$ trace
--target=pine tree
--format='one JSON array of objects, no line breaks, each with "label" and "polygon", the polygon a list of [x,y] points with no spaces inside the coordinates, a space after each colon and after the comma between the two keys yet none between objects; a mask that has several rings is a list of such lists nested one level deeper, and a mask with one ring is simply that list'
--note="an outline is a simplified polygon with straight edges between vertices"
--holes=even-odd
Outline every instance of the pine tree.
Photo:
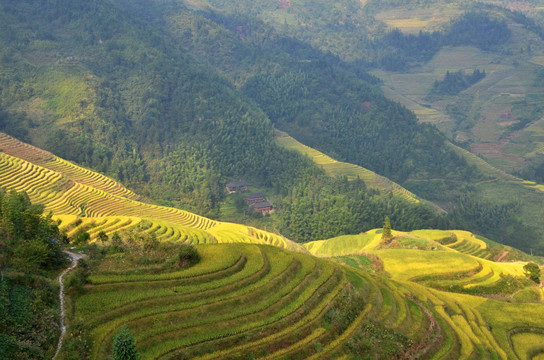
[{"label": "pine tree", "polygon": [[136,349],[135,340],[129,329],[125,326],[123,326],[120,331],[116,334],[114,338],[113,349],[113,353],[112,360],[136,360],[140,359],[140,355]]},{"label": "pine tree", "polygon": [[390,220],[388,216],[386,216],[384,222],[383,230],[382,235],[382,239],[387,240],[391,239],[392,238],[392,234],[391,229]]}]

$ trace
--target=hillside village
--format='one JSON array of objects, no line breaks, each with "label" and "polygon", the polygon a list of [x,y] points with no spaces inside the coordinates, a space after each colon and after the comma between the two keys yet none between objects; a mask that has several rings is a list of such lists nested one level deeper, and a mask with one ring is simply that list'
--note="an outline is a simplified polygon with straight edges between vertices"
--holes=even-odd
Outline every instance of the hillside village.
[{"label": "hillside village", "polygon": [[[261,213],[263,215],[269,215],[274,212],[274,208],[263,193],[252,193],[244,196],[245,203],[255,212]],[[229,194],[242,193],[248,189],[248,185],[243,181],[239,181],[237,182],[233,182],[226,184],[226,189]]]}]

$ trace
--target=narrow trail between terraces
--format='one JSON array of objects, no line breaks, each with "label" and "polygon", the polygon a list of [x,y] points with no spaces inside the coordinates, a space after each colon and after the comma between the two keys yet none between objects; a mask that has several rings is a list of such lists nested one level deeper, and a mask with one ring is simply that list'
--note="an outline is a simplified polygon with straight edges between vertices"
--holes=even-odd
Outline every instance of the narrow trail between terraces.
[{"label": "narrow trail between terraces", "polygon": [[58,280],[60,287],[59,293],[60,305],[60,328],[61,332],[59,340],[55,354],[53,357],[54,360],[58,355],[62,346],[63,339],[66,331],[65,318],[65,307],[64,288],[63,279],[65,275],[76,267],[79,259],[80,259],[86,256],[82,254],[75,253],[68,251],[64,252],[69,255],[72,261],[71,266],[64,270],[59,276]]}]

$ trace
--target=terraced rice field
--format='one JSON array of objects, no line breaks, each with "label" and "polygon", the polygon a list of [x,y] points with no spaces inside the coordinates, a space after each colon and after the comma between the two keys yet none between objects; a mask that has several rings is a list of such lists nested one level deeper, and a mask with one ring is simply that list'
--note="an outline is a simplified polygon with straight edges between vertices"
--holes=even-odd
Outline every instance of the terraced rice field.
[{"label": "terraced rice field", "polygon": [[12,156],[26,161],[50,170],[56,173],[61,174],[79,183],[91,186],[109,193],[131,199],[138,199],[137,195],[112,179],[88,169],[81,167],[63,159],[57,157],[51,153],[20,141],[4,133],[0,133],[0,151]]},{"label": "terraced rice field", "polygon": [[364,181],[367,187],[383,191],[390,192],[407,200],[415,202],[420,202],[417,196],[406,189],[390,180],[362,167],[356,165],[338,161],[322,153],[299,142],[284,132],[276,130],[276,140],[279,144],[288,149],[295,150],[310,157],[315,163],[323,168],[329,174],[335,176],[345,176],[350,180],[358,178]]},{"label": "terraced rice field", "polygon": [[74,234],[80,227],[89,228],[92,241],[101,230],[109,236],[120,230],[134,228],[143,220],[153,223],[147,231],[156,235],[160,240],[180,241],[192,243],[227,242],[265,243],[296,250],[303,250],[300,246],[278,235],[238,224],[222,223],[178,209],[154,205],[138,201],[138,196],[110,178],[83,168],[57,157],[52,154],[21,142],[0,132],[0,187],[9,190],[26,191],[33,202],[44,205],[46,211],[50,211],[61,221],[67,217],[73,217],[60,225],[66,226],[78,217],[82,219],[81,224],[72,228],[70,234]]},{"label": "terraced rice field", "polygon": [[[180,210],[140,202],[136,195],[110,179],[0,134],[0,187],[27,192],[33,202],[44,204],[70,237],[83,228],[96,242],[99,233],[134,232],[149,235],[164,243],[190,243],[195,245],[201,257],[199,264],[187,269],[142,263],[125,267],[126,253],[109,253],[89,277],[83,291],[70,294],[69,333],[59,359],[68,359],[71,344],[82,334],[88,335],[89,358],[106,359],[111,353],[113,335],[125,324],[135,334],[138,349],[145,359],[305,359],[350,358],[355,354],[372,354],[380,358],[389,358],[399,354],[407,358],[452,359],[488,358],[493,359],[536,359],[544,357],[544,307],[544,289],[524,283],[514,294],[501,294],[503,287],[524,278],[522,261],[496,263],[514,250],[463,231],[423,230],[406,233],[393,231],[393,240],[387,244],[382,241],[380,230],[307,243],[304,248],[278,235],[247,226],[218,222]],[[480,292],[497,297],[508,296],[512,303],[469,294]],[[383,266],[383,272],[375,267],[378,262]],[[336,262],[324,257],[338,257]]]},{"label": "terraced rice field", "polygon": [[[397,283],[338,265],[326,260],[270,246],[243,244],[197,245],[202,258],[199,264],[186,270],[154,274],[119,274],[99,271],[89,278],[90,283],[83,294],[73,298],[74,308],[72,323],[91,335],[91,359],[104,359],[111,353],[112,337],[122,325],[127,325],[135,335],[138,348],[144,359],[243,359],[256,358],[321,359],[348,356],[357,342],[364,338],[377,340],[398,337],[405,346],[396,350],[403,354],[428,355],[440,349],[443,329],[437,325],[435,310],[407,293],[409,291]],[[431,335],[425,331],[430,327],[435,329]],[[457,355],[459,349],[452,349],[450,354]],[[388,324],[387,329],[375,324]],[[359,296],[353,296],[355,287]]]},{"label": "terraced rice field", "polygon": [[[378,318],[385,319],[387,311],[397,295],[397,305],[403,297],[406,304],[411,299],[431,305],[430,313],[437,322],[433,325],[442,328],[440,343],[432,358],[450,358],[461,359],[478,358],[529,359],[544,355],[544,317],[544,302],[541,295],[542,289],[533,283],[523,283],[525,287],[522,291],[529,291],[533,296],[531,302],[513,304],[505,301],[494,300],[483,296],[466,295],[461,292],[486,294],[496,298],[504,297],[516,300],[515,294],[508,295],[508,284],[526,280],[523,271],[524,261],[506,262],[495,262],[488,260],[494,253],[489,244],[501,251],[509,248],[484,241],[465,231],[420,230],[409,233],[394,232],[395,240],[404,237],[423,239],[436,245],[435,251],[406,248],[389,248],[383,245],[377,246],[373,239],[382,239],[375,231],[364,234],[307,243],[305,247],[313,254],[320,256],[338,256],[340,262],[358,269],[369,267],[371,261],[367,256],[377,256],[383,263],[384,269],[391,277],[389,288],[396,287],[397,291],[381,288],[384,305]],[[402,320],[397,319],[396,325]]]},{"label": "terraced rice field", "polygon": [[[361,234],[337,237],[332,239],[310,242],[303,245],[311,254],[323,257],[335,257],[353,254],[375,254],[383,261],[386,271],[390,273],[394,279],[405,281],[412,280],[422,280],[428,285],[442,289],[446,288],[467,289],[493,286],[505,276],[524,278],[523,266],[526,262],[521,261],[502,263],[490,261],[498,252],[505,253],[510,248],[491,242],[497,249],[492,251],[487,243],[468,231],[419,230],[408,233],[398,232],[392,232],[399,247],[385,247],[378,229]],[[408,264],[414,264],[409,272],[403,271]]]}]

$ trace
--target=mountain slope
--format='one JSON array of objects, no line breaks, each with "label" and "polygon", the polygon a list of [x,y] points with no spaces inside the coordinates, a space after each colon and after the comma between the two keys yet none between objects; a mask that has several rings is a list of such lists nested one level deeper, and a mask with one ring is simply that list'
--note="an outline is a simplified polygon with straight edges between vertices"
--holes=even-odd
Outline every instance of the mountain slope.
[{"label": "mountain slope", "polygon": [[[191,243],[228,242],[249,242],[273,244],[293,249],[300,249],[298,245],[280,236],[242,225],[217,222],[182,210],[143,203],[134,199],[135,195],[111,179],[58,158],[49,153],[21,143],[9,136],[3,134],[0,138],[0,146],[3,150],[0,154],[0,187],[8,190],[25,191],[33,202],[45,206],[46,211],[51,211],[60,222],[60,226],[75,235],[80,228],[89,231],[92,235],[91,240],[96,240],[100,230],[110,237],[117,231],[126,230],[145,231],[164,240],[179,240]],[[19,155],[24,158],[12,156],[7,153]]]},{"label": "mountain slope", "polygon": [[[112,338],[123,323],[135,334],[137,346],[145,359],[221,359],[271,358],[313,359],[359,356],[386,358],[405,356],[452,359],[476,357],[507,359],[520,359],[542,353],[542,349],[529,339],[539,338],[544,328],[541,317],[544,295],[541,288],[525,278],[522,261],[504,263],[487,260],[493,253],[504,259],[530,258],[526,255],[463,231],[423,230],[410,233],[393,232],[398,248],[382,248],[381,234],[375,231],[352,237],[305,244],[308,249],[337,256],[329,260],[267,246],[243,244],[212,244],[195,246],[202,258],[199,264],[184,270],[169,266],[170,257],[162,258],[162,262],[142,265],[138,257],[155,258],[154,250],[139,249],[133,245],[123,251],[110,249],[105,257],[96,257],[84,292],[72,292],[71,299],[74,304],[73,327],[60,358],[69,359],[86,356],[92,359],[106,358],[111,352]],[[152,269],[162,265],[160,274]],[[381,264],[390,276],[384,276]],[[86,343],[81,342],[82,335],[88,339]]]},{"label": "mountain slope", "polygon": [[[36,144],[83,165],[95,167],[134,187],[158,198],[183,202],[203,213],[214,213],[221,198],[218,183],[221,176],[232,178],[241,177],[261,184],[275,181],[266,174],[269,168],[280,177],[282,165],[291,162],[304,169],[304,164],[272,144],[272,125],[259,110],[245,102],[233,87],[168,44],[169,39],[108,1],[98,3],[70,2],[36,6],[30,2],[9,2],[3,5],[2,20],[7,29],[2,39],[4,59],[1,98],[3,128],[13,134],[16,130]],[[271,159],[284,157],[290,160],[275,166]],[[25,17],[17,18],[14,13],[25,13]],[[223,161],[225,154],[231,154],[229,161]],[[24,35],[28,33],[28,41],[20,40]],[[169,174],[164,168],[175,170]]]},{"label": "mountain slope", "polygon": [[[377,80],[363,70],[360,63],[347,63],[291,37],[255,18],[231,12],[193,11],[178,2],[143,3],[135,0],[86,4],[78,2],[55,3],[5,2],[0,13],[6,31],[2,33],[2,75],[0,79],[0,127],[64,157],[108,174],[145,196],[215,218],[219,218],[224,198],[223,184],[242,178],[276,198],[278,214],[270,219],[271,226],[300,241],[358,232],[379,226],[386,215],[395,216],[395,226],[403,230],[439,226],[471,229],[529,250],[539,248],[543,230],[532,215],[534,207],[511,197],[502,200],[500,191],[474,185],[493,180],[454,152],[434,127],[418,124],[416,115],[388,100],[375,85]],[[359,183],[344,184],[327,176],[309,161],[278,146],[274,140],[273,124],[298,140],[334,158],[368,168],[401,184],[417,195],[436,202],[453,215],[443,219],[424,206],[415,206],[383,193],[376,196]],[[265,223],[237,215],[236,221]]]},{"label": "mountain slope", "polygon": [[[493,189],[494,176],[448,145],[447,141],[431,127],[418,125],[416,116],[405,109],[385,100],[380,91],[369,84],[377,81],[365,73],[360,63],[347,63],[330,54],[325,54],[298,40],[285,36],[286,30],[273,24],[275,18],[266,18],[262,22],[244,11],[260,17],[260,9],[269,5],[239,1],[227,3],[207,2],[210,6],[199,7],[196,12],[175,2],[162,3],[163,7],[149,8],[137,0],[121,1],[147,20],[163,26],[165,31],[171,34],[175,43],[186,51],[194,54],[198,61],[216,68],[235,85],[245,90],[245,94],[255,100],[279,129],[285,131],[299,141],[340,161],[353,163],[387,176],[421,197],[434,202],[453,214],[444,222],[435,222],[435,226],[465,228],[496,238],[529,251],[541,248],[542,232],[539,207],[542,199],[523,189],[515,196],[503,197],[504,188]],[[487,46],[494,51],[500,51],[502,42],[486,44],[473,20],[482,18],[483,22],[500,33],[508,30],[503,22],[495,20],[495,15],[487,15],[476,12],[457,19],[449,30],[432,35],[438,45],[431,54],[446,44],[468,41],[466,37],[478,39],[480,46]],[[426,59],[418,59],[418,46],[425,46],[430,35],[407,37],[394,31],[383,42],[388,41],[387,51],[400,47],[409,58],[407,64],[422,64]],[[437,122],[436,111],[420,105],[415,109],[418,117],[427,114],[425,119]],[[273,11],[293,14],[308,10],[307,5],[300,3],[287,9],[278,8]],[[413,89],[419,88],[423,81],[417,81],[417,86],[402,82],[403,75],[392,74],[392,78]],[[369,56],[378,56],[381,37],[368,50]],[[412,6],[373,2],[364,7]],[[473,24],[458,34],[453,31],[463,24]],[[485,225],[472,219],[474,213],[478,213]],[[413,6],[428,9],[433,1]],[[508,194],[515,193],[516,189],[507,184]],[[315,36],[322,36],[321,29],[315,29]],[[318,4],[319,9],[334,4]],[[324,30],[334,32],[340,28]],[[452,12],[452,18],[460,14]],[[323,11],[322,16],[330,15]]]},{"label": "mountain slope", "polygon": [[276,141],[286,148],[296,150],[305,155],[310,157],[314,162],[322,167],[328,174],[336,176],[346,176],[350,181],[358,178],[362,179],[365,183],[367,187],[383,191],[390,191],[394,194],[402,196],[408,200],[415,202],[421,201],[413,194],[399,185],[393,182],[388,179],[362,167],[347,163],[340,162],[322,153],[299,142],[287,134],[276,129]]},{"label": "mountain slope", "polygon": [[[324,257],[332,257],[343,264],[362,269],[367,269],[372,266],[385,271],[415,297],[430,302],[445,323],[439,321],[442,330],[449,328],[453,333],[443,334],[450,339],[434,354],[434,358],[467,358],[471,357],[530,358],[542,353],[540,342],[542,326],[535,323],[528,327],[526,321],[541,308],[544,294],[542,288],[526,280],[523,268],[525,261],[534,260],[517,250],[503,246],[465,231],[446,231],[430,230],[414,231],[409,233],[393,232],[393,238],[389,241],[382,239],[381,229],[357,235],[306,243],[305,247],[313,254]],[[520,337],[515,335],[519,326]],[[534,336],[535,342],[527,341]],[[517,310],[520,317],[515,320]]]},{"label": "mountain slope", "polygon": [[[124,323],[135,333],[139,349],[146,358],[246,358],[252,356],[302,358],[320,358],[366,354],[386,358],[399,354],[434,357],[459,358],[481,355],[506,359],[541,353],[540,349],[527,340],[541,335],[542,289],[524,278],[523,266],[527,260],[540,260],[464,231],[425,230],[408,233],[394,232],[392,242],[384,245],[380,231],[305,244],[309,252],[334,257],[338,262],[312,257],[302,247],[274,234],[241,225],[218,222],[179,210],[144,203],[132,198],[134,194],[112,180],[4,135],[0,139],[0,186],[27,191],[31,199],[56,212],[55,217],[76,243],[83,231],[89,232],[91,242],[109,247],[109,251],[91,251],[91,265],[73,276],[68,285],[73,312],[61,359],[104,358],[110,354],[112,337]],[[202,262],[185,270],[175,266],[175,243],[195,243]],[[516,304],[490,299],[486,296],[521,302]],[[508,260],[516,260],[512,263],[493,262]],[[392,277],[383,276],[382,268]]]},{"label": "mountain slope", "polygon": [[[282,214],[282,203],[291,203],[289,195],[296,186],[303,187],[310,179],[318,179],[312,185],[312,192],[330,193],[326,187],[335,181],[304,157],[282,148],[275,143],[272,123],[258,106],[239,91],[236,83],[222,77],[223,68],[211,68],[211,53],[204,57],[196,51],[188,51],[169,30],[152,19],[159,3],[145,6],[142,14],[137,14],[123,2],[100,1],[92,4],[80,2],[41,3],[10,1],[3,4],[0,13],[6,31],[1,34],[3,61],[0,82],[0,129],[77,163],[100,171],[122,182],[142,195],[164,204],[177,206],[216,219],[222,215],[221,208],[225,200],[224,183],[241,179],[278,198],[278,215]],[[288,59],[289,63],[298,63],[301,56],[309,55],[335,62],[335,58],[287,39],[268,44],[264,58],[252,46],[245,46],[265,68],[272,68],[288,52],[284,50],[292,45],[302,53]],[[382,207],[373,219],[364,219],[353,224],[335,224],[326,217],[311,220],[325,224],[319,234],[288,234],[294,239],[305,240],[379,226],[385,214]],[[394,198],[395,205],[385,192],[375,197],[413,218],[420,217],[413,209],[427,210]],[[330,201],[336,203],[338,198],[351,199],[367,192],[363,183],[352,183],[349,189],[339,188]],[[208,50],[231,52],[207,40],[204,29],[184,38],[206,41]],[[272,217],[272,226],[281,229],[288,228],[283,216]],[[236,221],[264,224],[258,220],[238,215]],[[397,226],[415,228],[414,221],[399,220]],[[242,77],[253,76],[245,68],[233,69]],[[203,16],[182,12],[180,16],[196,16],[197,21],[203,20]],[[272,51],[275,43],[283,43],[281,51]],[[359,78],[373,79],[362,71]],[[250,61],[250,67],[255,69],[258,64]],[[350,67],[340,62],[339,69]],[[350,206],[342,205],[351,214]],[[25,13],[24,18],[13,14]],[[241,45],[233,39],[233,46]],[[426,226],[420,221],[416,227]]]}]

